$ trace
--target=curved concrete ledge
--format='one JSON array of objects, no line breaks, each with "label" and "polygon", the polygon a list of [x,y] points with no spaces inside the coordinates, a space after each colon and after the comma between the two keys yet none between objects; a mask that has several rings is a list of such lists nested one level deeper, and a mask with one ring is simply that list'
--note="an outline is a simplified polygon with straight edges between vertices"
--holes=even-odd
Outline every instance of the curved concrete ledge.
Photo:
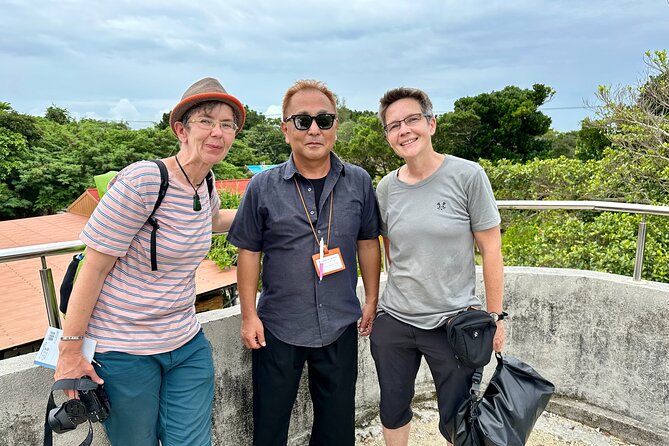
[{"label": "curved concrete ledge", "polygon": [[[506,271],[506,309],[512,315],[507,324],[507,352],[524,360],[556,384],[558,396],[549,408],[560,414],[607,430],[619,437],[641,445],[669,445],[669,352],[669,284],[633,282],[630,278],[601,273],[574,270],[508,267]],[[239,308],[203,312],[199,317],[213,346],[216,364],[216,388],[213,429],[215,444],[250,444],[252,417],[250,354],[239,342]],[[0,361],[0,437],[6,445],[26,445],[41,444],[46,401],[52,381],[52,371],[32,365],[34,354]],[[360,359],[356,406],[358,421],[376,418],[379,395],[374,365],[370,355],[368,338],[361,338],[359,346]],[[293,414],[290,445],[304,444],[309,434],[311,419],[310,399],[304,381]],[[429,371],[424,367],[417,378],[417,397],[432,397],[433,389]],[[55,436],[55,445],[78,445],[86,435],[86,429],[81,428],[74,432]],[[96,425],[94,445],[108,445],[102,429]]]},{"label": "curved concrete ledge", "polygon": [[[599,426],[628,441],[648,445],[669,444],[669,356],[669,284],[650,282],[635,282],[629,277],[580,270],[510,267],[505,272],[506,306],[511,314],[508,324],[508,353],[522,358],[555,383],[557,394],[580,402],[560,414],[592,425],[612,414],[609,421]],[[584,404],[592,405],[590,410],[575,410]],[[588,412],[601,414],[596,417],[578,416]]]}]

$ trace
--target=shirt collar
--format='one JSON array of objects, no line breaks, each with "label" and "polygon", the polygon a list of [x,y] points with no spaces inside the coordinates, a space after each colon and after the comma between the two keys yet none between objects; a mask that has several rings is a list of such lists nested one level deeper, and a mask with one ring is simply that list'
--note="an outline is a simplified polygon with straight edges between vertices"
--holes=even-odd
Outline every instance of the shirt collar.
[{"label": "shirt collar", "polygon": [[[330,152],[330,161],[331,163],[330,172],[328,172],[328,177],[332,173],[337,174],[341,174],[341,176],[345,176],[345,167],[343,162],[332,152]],[[289,159],[285,164],[283,175],[283,180],[291,180],[295,174],[299,174],[299,172],[295,166],[292,153],[289,158]]]}]

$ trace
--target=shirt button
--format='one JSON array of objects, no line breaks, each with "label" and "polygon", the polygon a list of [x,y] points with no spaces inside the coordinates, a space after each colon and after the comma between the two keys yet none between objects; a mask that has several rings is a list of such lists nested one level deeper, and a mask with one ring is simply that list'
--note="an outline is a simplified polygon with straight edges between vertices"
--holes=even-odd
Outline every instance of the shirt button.
[{"label": "shirt button", "polygon": [[310,211],[311,216],[312,215],[315,213],[312,209],[312,211]]},{"label": "shirt button", "polygon": [[324,304],[319,304],[319,307],[322,307],[323,305]]},{"label": "shirt button", "polygon": [[312,189],[310,187],[307,189],[310,193]]}]

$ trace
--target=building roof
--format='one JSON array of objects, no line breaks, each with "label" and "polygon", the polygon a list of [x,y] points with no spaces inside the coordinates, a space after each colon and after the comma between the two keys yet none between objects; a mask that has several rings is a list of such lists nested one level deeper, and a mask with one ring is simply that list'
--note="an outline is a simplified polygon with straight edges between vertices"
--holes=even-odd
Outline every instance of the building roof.
[{"label": "building roof", "polygon": [[243,195],[250,180],[248,179],[233,179],[231,180],[216,180],[215,186],[218,191],[222,190],[226,190],[227,192],[239,195]]},{"label": "building roof", "polygon": [[[9,348],[42,339],[48,325],[40,278],[41,260],[37,258],[33,259],[0,263],[0,283],[5,291],[0,299],[0,351]],[[87,221],[87,217],[68,213],[4,221],[0,221],[0,249],[76,240]],[[198,294],[210,291],[236,283],[236,271],[234,267],[223,272],[213,261],[204,260],[198,269],[196,275],[196,289]],[[65,272],[73,254],[65,254],[47,257],[47,266],[51,269],[57,294]]]},{"label": "building roof", "polygon": [[270,169],[276,166],[276,164],[268,165],[263,164],[259,165],[248,165],[246,166],[249,171],[254,175],[262,171]]}]

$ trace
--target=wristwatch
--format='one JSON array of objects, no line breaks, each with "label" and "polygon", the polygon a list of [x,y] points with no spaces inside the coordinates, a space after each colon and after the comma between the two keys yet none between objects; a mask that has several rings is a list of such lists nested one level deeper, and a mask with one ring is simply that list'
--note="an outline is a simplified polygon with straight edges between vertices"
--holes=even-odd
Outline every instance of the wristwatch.
[{"label": "wristwatch", "polygon": [[498,313],[494,312],[490,312],[489,314],[490,314],[494,321],[495,322],[503,320],[509,315],[505,312]]}]

